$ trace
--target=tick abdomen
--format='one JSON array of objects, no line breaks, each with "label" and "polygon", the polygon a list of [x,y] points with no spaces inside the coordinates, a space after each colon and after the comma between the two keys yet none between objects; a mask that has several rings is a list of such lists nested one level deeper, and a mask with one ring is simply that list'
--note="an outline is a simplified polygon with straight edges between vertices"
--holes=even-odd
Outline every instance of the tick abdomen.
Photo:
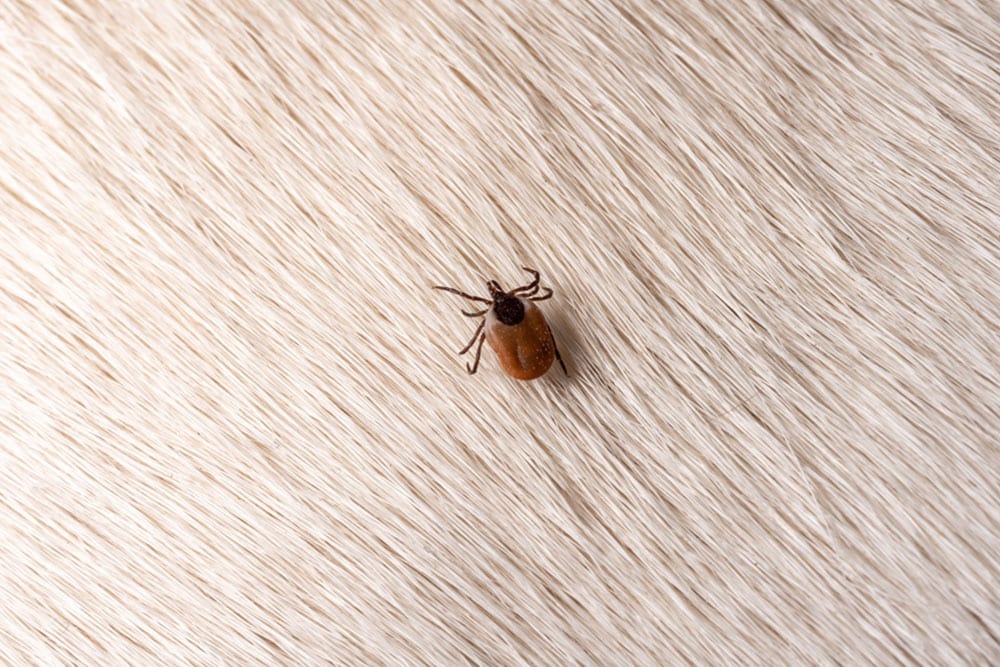
[{"label": "tick abdomen", "polygon": [[519,322],[512,325],[504,324],[497,316],[493,309],[487,314],[485,331],[487,340],[506,372],[517,379],[528,380],[537,378],[544,374],[553,363],[555,356],[551,333],[540,309],[533,303],[525,299],[516,298],[524,308],[524,318]]}]

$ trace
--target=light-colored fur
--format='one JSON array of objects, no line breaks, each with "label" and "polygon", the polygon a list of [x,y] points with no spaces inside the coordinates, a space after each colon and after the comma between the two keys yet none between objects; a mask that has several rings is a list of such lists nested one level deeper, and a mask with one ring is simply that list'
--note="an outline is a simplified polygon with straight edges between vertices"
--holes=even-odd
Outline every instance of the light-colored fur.
[{"label": "light-colored fur", "polygon": [[[0,664],[397,665],[1000,664],[1000,13],[994,3],[966,0],[918,2],[447,2],[10,2],[0,8]],[[525,281],[522,265],[537,267],[556,295],[542,304],[571,372],[523,384],[503,375],[488,348],[475,377],[455,354],[475,329],[460,298],[428,289],[442,283],[481,293],[490,277],[509,287]]]}]

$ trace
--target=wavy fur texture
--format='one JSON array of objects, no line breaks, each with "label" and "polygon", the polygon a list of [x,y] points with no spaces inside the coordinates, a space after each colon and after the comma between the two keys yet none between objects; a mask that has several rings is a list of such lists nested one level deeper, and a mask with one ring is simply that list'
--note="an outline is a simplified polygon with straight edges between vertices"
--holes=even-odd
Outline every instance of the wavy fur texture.
[{"label": "wavy fur texture", "polygon": [[[146,2],[14,0],[0,4],[0,314],[0,660],[3,664],[352,665],[1000,664],[1000,14],[995,3],[960,0],[866,2],[657,0]],[[482,292],[488,279],[518,285],[524,264],[538,268],[556,296],[542,304],[570,369],[528,384],[505,377],[489,352],[473,377],[455,354],[476,326],[435,283]]]}]

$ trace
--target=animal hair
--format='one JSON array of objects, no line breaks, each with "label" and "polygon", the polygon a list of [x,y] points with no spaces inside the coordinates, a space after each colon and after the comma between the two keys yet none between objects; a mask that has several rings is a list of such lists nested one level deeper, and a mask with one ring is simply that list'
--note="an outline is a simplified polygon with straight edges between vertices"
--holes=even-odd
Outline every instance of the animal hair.
[{"label": "animal hair", "polygon": [[[0,601],[0,664],[477,665],[577,665],[1000,664],[1000,241],[1000,27],[996,4],[968,0],[727,3],[642,0],[562,3],[342,2],[53,3],[6,3],[0,52]],[[523,285],[525,265],[539,269],[553,296],[541,304],[568,367],[527,383],[507,378],[487,349],[475,377],[455,354],[476,325],[459,310],[485,307],[428,289],[442,283],[484,296],[487,280]]]}]

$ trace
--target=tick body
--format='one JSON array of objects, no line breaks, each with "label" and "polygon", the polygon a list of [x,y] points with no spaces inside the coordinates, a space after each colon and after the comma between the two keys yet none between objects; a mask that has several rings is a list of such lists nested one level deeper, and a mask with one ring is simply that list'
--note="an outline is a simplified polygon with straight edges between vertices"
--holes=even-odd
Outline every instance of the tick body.
[{"label": "tick body", "polygon": [[550,330],[540,309],[534,302],[550,298],[554,292],[548,288],[539,289],[540,276],[538,271],[522,267],[534,276],[532,282],[505,292],[495,280],[488,281],[489,298],[470,295],[451,287],[437,286],[433,288],[456,294],[471,301],[487,304],[487,308],[477,311],[462,311],[464,315],[475,318],[484,317],[471,340],[458,354],[464,354],[476,346],[474,362],[466,367],[470,374],[475,374],[479,364],[483,343],[487,341],[496,354],[504,371],[515,379],[528,380],[538,378],[546,373],[556,359],[564,371],[568,375]]}]

